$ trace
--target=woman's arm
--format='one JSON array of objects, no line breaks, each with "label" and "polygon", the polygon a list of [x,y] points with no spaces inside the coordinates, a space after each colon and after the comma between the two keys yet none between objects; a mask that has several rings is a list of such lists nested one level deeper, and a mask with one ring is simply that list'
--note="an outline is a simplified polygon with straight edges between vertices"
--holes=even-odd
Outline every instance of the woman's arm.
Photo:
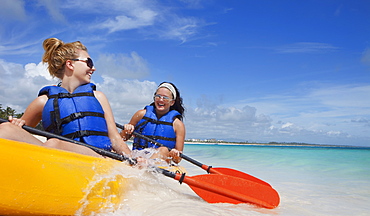
[{"label": "woman's arm", "polygon": [[131,152],[127,145],[122,139],[116,127],[114,116],[107,98],[106,97],[102,92],[98,91],[94,91],[95,96],[102,106],[102,107],[104,111],[104,116],[107,123],[108,129],[108,135],[111,141],[113,150],[114,150],[118,153],[123,154],[121,153],[128,154],[128,156]]},{"label": "woman's arm", "polygon": [[126,140],[130,139],[134,130],[135,125],[142,119],[146,112],[146,110],[144,109],[137,111],[132,117],[129,123],[124,125],[124,129],[122,130],[120,134],[123,139]]},{"label": "woman's arm", "polygon": [[27,125],[28,126],[35,127],[41,121],[42,117],[42,112],[45,105],[48,99],[46,95],[42,95],[33,100],[28,106],[20,119],[14,118],[12,118],[12,123],[19,126]]},{"label": "woman's arm", "polygon": [[184,124],[180,119],[176,118],[173,123],[174,130],[176,135],[176,143],[175,148],[170,151],[169,156],[170,157],[172,157],[172,159],[175,163],[179,163],[181,160],[179,153],[183,151],[184,147],[184,142],[186,130]]}]

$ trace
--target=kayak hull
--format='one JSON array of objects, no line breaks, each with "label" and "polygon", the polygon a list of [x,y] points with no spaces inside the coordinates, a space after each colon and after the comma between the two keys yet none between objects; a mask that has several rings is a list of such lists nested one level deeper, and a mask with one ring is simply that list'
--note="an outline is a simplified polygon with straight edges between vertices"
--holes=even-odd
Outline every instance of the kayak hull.
[{"label": "kayak hull", "polygon": [[118,208],[123,199],[128,180],[121,175],[111,173],[115,166],[122,166],[122,162],[110,159],[106,159],[82,155],[80,154],[19,142],[4,139],[0,139],[0,171],[1,175],[0,180],[0,215],[87,215],[104,211],[111,212]]}]

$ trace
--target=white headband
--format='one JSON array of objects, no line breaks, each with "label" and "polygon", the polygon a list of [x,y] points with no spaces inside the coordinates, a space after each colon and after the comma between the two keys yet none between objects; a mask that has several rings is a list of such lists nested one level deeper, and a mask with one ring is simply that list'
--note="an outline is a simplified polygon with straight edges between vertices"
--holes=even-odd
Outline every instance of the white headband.
[{"label": "white headband", "polygon": [[168,89],[169,90],[170,90],[173,95],[175,101],[177,94],[176,96],[176,91],[174,87],[169,83],[162,83],[157,89],[158,91],[158,89],[163,87]]}]

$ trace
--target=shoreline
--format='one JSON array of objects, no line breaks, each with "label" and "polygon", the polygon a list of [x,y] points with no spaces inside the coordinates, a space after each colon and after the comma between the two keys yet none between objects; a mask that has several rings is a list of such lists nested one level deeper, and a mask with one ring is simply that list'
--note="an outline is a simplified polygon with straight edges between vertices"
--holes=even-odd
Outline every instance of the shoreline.
[{"label": "shoreline", "polygon": [[[238,146],[242,145],[249,146],[253,146],[274,147],[311,147],[332,148],[350,148],[357,149],[361,148],[366,149],[370,149],[370,147],[368,146],[360,146],[342,145],[338,145],[318,144],[308,144],[288,143],[252,143],[222,142],[193,142],[185,141],[184,144],[187,145],[219,145]],[[35,135],[34,135],[36,138],[43,142],[47,141],[46,137]],[[132,146],[132,141],[126,141],[127,145],[131,144]]]},{"label": "shoreline", "polygon": [[366,146],[360,146],[342,145],[338,145],[318,144],[305,144],[285,143],[271,143],[273,144],[265,143],[233,143],[223,142],[217,143],[219,142],[193,142],[185,141],[184,144],[189,145],[221,145],[238,146],[242,145],[251,146],[256,146],[283,147],[313,147],[332,148],[361,148],[370,149],[370,147]]}]

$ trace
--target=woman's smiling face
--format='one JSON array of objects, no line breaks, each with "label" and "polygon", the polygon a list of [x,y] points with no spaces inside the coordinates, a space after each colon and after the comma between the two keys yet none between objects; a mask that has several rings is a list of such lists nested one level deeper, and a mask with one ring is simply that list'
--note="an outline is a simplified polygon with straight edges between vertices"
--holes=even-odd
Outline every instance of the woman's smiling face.
[{"label": "woman's smiling face", "polygon": [[[155,94],[156,95],[154,98],[154,102],[157,113],[160,114],[164,115],[165,113],[169,112],[170,108],[175,102],[173,99],[173,96],[170,90],[166,88],[162,87],[163,88],[159,88]],[[169,100],[167,99],[164,98],[169,98]]]},{"label": "woman's smiling face", "polygon": [[94,72],[96,70],[95,67],[90,68],[87,64],[85,59],[89,58],[88,52],[80,50],[78,51],[79,55],[78,59],[82,59],[74,62],[75,68],[75,76],[83,83],[89,83],[91,79],[91,76]]}]

